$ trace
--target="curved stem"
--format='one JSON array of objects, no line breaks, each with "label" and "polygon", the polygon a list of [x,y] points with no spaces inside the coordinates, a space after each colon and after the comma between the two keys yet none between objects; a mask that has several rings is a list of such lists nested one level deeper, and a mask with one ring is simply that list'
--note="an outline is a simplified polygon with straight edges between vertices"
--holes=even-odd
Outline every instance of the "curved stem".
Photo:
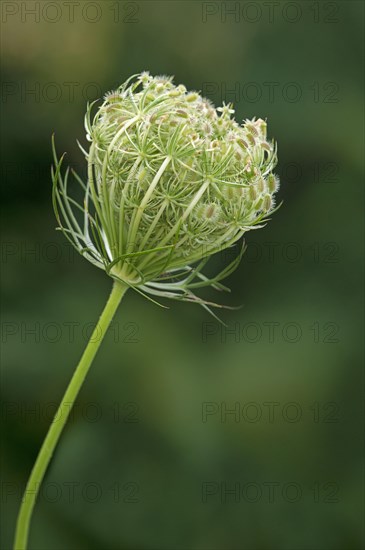
[{"label": "curved stem", "polygon": [[20,510],[18,515],[14,546],[14,550],[26,550],[30,522],[40,485],[42,481],[70,412],[94,358],[120,302],[128,287],[122,283],[115,281],[109,298],[78,365],[73,375],[56,413],[39,453],[33,468],[24,493]]}]

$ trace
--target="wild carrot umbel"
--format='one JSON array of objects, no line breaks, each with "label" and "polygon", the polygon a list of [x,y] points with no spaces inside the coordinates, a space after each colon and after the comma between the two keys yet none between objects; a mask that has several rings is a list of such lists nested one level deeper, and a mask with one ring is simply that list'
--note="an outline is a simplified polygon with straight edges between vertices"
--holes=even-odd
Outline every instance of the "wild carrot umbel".
[{"label": "wild carrot umbel", "polygon": [[[235,244],[249,230],[262,227],[275,208],[275,194],[280,184],[273,171],[277,161],[275,144],[267,139],[266,122],[261,119],[245,120],[241,126],[233,118],[234,111],[231,104],[216,108],[196,92],[188,92],[183,85],[175,86],[169,76],[152,77],[146,71],[131,78],[116,90],[106,95],[102,104],[92,116],[93,104],[88,106],[85,118],[86,136],[90,144],[87,151],[81,147],[87,161],[88,175],[86,183],[69,168],[62,174],[63,157],[58,160],[53,139],[54,167],[52,171],[53,185],[53,206],[60,229],[82,256],[107,273],[114,280],[112,292],[96,328],[98,338],[92,336],[64,396],[38,457],[26,488],[17,523],[15,550],[24,550],[27,546],[30,519],[40,485],[70,411],[101,342],[100,333],[104,335],[123,295],[129,287],[155,302],[161,297],[198,303],[212,312],[212,307],[223,307],[199,298],[195,292],[210,285],[217,290],[229,290],[220,282],[233,272],[240,262],[244,247],[234,260],[215,276],[207,277],[202,271],[210,256]],[[68,183],[71,177],[83,190],[83,201],[78,204]]]}]

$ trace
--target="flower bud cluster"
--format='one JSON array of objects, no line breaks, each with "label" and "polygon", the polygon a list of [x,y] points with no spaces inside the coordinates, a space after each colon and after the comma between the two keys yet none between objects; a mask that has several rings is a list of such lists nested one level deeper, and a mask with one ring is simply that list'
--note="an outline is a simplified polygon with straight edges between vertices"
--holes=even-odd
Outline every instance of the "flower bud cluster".
[{"label": "flower bud cluster", "polygon": [[[54,204],[60,226],[79,251],[93,263],[132,286],[160,295],[172,295],[176,289],[186,296],[191,277],[183,279],[184,285],[170,281],[180,274],[187,275],[193,264],[235,243],[249,230],[262,225],[275,208],[275,195],[279,187],[279,181],[273,170],[277,162],[276,145],[267,138],[266,122],[261,119],[244,120],[241,125],[233,118],[234,110],[230,103],[217,108],[197,92],[188,91],[184,85],[174,85],[171,77],[157,76],[144,72],[129,79],[115,91],[106,94],[103,102],[92,118],[90,105],[84,118],[90,149],[84,152],[88,163],[88,180],[85,185],[76,175],[85,192],[84,204],[78,208],[83,212],[83,224],[79,223],[73,213],[74,201],[67,194],[67,175],[63,181],[55,153]],[[198,272],[194,273],[201,280],[209,281]],[[62,226],[61,213],[66,220],[66,227]],[[160,282],[171,278],[169,283]]]},{"label": "flower bud cluster", "polygon": [[173,254],[168,250],[158,251],[153,255],[129,257],[128,263],[133,264],[145,281],[157,275],[169,256],[169,268],[174,268],[230,245],[246,231],[252,228],[272,211],[275,204],[274,195],[278,188],[278,179],[272,172],[276,162],[276,146],[267,139],[266,122],[261,119],[245,120],[241,126],[233,119],[234,111],[230,103],[217,108],[196,92],[190,92],[182,85],[175,86],[170,77],[161,76],[152,77],[146,71],[107,95],[92,122],[87,118],[88,139],[91,143],[88,160],[92,167],[96,195],[109,227],[104,228],[113,260],[127,253],[140,253],[173,244]]}]

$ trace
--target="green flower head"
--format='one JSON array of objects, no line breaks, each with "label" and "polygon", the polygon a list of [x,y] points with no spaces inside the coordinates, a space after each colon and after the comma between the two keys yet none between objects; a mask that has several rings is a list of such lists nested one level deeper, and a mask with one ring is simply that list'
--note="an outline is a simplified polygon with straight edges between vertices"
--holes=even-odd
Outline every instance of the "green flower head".
[{"label": "green flower head", "polygon": [[174,85],[170,77],[160,76],[152,77],[147,71],[132,77],[116,90],[106,95],[102,104],[92,117],[93,104],[88,106],[85,121],[89,150],[84,152],[88,167],[88,176],[86,184],[73,172],[84,193],[84,202],[80,206],[68,192],[69,169],[61,176],[62,157],[58,162],[54,147],[55,167],[53,171],[53,201],[59,227],[81,254],[112,277],[121,280],[142,293],[206,303],[195,296],[194,289],[209,285],[225,288],[218,282],[233,271],[240,259],[240,255],[216,277],[208,279],[201,271],[208,258],[215,253],[232,246],[250,229],[261,227],[275,208],[274,196],[279,186],[278,178],[272,172],[277,162],[276,147],[266,136],[266,122],[261,119],[245,120],[241,126],[233,119],[234,111],[231,104],[216,108],[197,92],[190,92],[182,85]]}]

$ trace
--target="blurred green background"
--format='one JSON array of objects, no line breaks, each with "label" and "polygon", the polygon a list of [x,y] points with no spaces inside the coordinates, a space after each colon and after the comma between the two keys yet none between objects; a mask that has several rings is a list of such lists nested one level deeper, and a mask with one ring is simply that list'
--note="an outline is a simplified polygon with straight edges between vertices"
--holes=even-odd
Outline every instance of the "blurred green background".
[{"label": "blurred green background", "polygon": [[[362,253],[363,79],[363,2],[294,2],[86,1],[71,2],[2,2],[2,273],[2,548],[10,549],[22,490],[55,409],[108,295],[112,280],[73,253],[57,231],[51,205],[50,136],[55,131],[58,151],[68,151],[67,161],[83,172],[83,159],[75,140],[85,143],[83,117],[87,100],[96,99],[134,73],[172,74],[189,88],[200,90],[216,103],[234,101],[238,120],[255,116],[267,118],[269,136],[278,140],[282,205],[266,228],[247,234],[248,249],[239,269],[227,281],[233,292],[227,297],[208,293],[209,298],[244,307],[221,313],[229,329],[222,327],[197,306],[173,303],[164,311],[133,292],[128,293],[91,370],[45,480],[32,522],[30,548],[41,550],[82,549],[177,550],[357,550],[363,547],[363,434],[362,353],[363,327]],[[212,259],[212,268],[218,268],[225,258]]]}]

